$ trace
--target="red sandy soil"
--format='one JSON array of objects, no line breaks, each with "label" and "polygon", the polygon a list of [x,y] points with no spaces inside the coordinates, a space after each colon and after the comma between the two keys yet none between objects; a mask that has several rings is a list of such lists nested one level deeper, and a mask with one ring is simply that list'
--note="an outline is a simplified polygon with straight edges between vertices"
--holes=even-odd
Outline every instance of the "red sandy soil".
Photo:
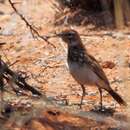
[{"label": "red sandy soil", "polygon": [[[15,112],[19,112],[18,104],[23,104],[19,107],[22,108],[22,114],[15,115],[5,119],[1,118],[0,121],[1,121],[0,125],[2,129],[25,130],[124,130],[128,129],[128,118],[127,116],[129,113],[126,108],[120,106],[104,91],[103,103],[106,108],[111,108],[114,112],[107,111],[105,114],[97,113],[97,115],[93,114],[92,109],[99,105],[99,93],[95,86],[91,87],[87,85],[86,90],[87,93],[84,102],[83,109],[80,110],[77,104],[79,103],[82,92],[80,87],[71,76],[66,65],[66,52],[64,48],[66,46],[59,38],[52,38],[49,40],[55,47],[55,48],[42,40],[33,39],[29,30],[23,21],[13,11],[8,2],[4,4],[0,4],[0,11],[4,13],[0,15],[0,43],[5,42],[5,45],[0,45],[0,54],[2,57],[8,64],[16,62],[14,65],[10,67],[12,70],[26,72],[29,77],[27,80],[29,84],[35,86],[48,97],[56,100],[54,104],[58,103],[59,104],[55,109],[54,105],[42,104],[48,101],[41,100],[24,96],[17,97],[14,93],[5,93],[4,99],[15,107]],[[128,32],[128,28],[119,31],[110,29],[108,30],[102,30],[98,28],[94,30],[89,29],[94,25],[78,26],[73,25],[73,28],[77,30],[81,35],[82,40],[88,51],[91,54],[97,59],[102,66],[111,84],[112,88],[116,91],[129,103],[129,97],[130,71],[130,35]],[[59,32],[64,28],[63,25],[55,27],[54,25],[56,10],[52,4],[53,0],[30,0],[15,4],[16,6],[21,13],[25,16],[32,25],[35,25],[41,35],[50,35],[55,32]],[[25,112],[24,107],[26,107],[28,103],[32,106]],[[50,66],[46,70],[46,66]],[[8,85],[8,89],[11,90]],[[41,104],[38,107],[37,104]],[[81,111],[84,113],[78,113]]]}]

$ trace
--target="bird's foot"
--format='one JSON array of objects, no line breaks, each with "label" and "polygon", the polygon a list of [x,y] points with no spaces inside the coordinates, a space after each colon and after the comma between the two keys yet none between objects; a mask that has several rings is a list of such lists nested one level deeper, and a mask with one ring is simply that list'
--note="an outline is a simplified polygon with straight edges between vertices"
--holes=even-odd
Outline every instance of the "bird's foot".
[{"label": "bird's foot", "polygon": [[79,109],[82,109],[83,102],[79,102],[81,103],[79,105],[78,103]]},{"label": "bird's foot", "polygon": [[95,108],[91,110],[91,111],[96,113],[105,115],[110,116],[112,116],[115,111],[116,110],[114,110],[111,108],[107,108],[104,106],[103,105],[101,109],[101,106],[95,106]]},{"label": "bird's foot", "polygon": [[104,106],[100,105],[99,106],[95,106],[94,110],[95,109],[97,111],[104,112],[106,109]]}]

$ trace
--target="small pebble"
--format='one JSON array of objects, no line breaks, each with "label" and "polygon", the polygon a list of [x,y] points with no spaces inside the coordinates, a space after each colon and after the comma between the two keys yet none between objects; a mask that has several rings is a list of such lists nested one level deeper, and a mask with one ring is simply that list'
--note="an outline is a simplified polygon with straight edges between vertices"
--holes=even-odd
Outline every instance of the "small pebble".
[{"label": "small pebble", "polygon": [[123,40],[125,37],[123,33],[121,32],[119,32],[115,33],[117,32],[113,33],[112,37],[118,40]]}]

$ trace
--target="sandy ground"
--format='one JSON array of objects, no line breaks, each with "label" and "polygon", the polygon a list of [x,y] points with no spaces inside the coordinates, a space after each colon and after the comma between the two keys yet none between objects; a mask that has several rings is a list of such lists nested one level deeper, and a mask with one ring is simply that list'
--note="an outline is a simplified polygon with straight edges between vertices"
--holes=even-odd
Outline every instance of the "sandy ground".
[{"label": "sandy ground", "polygon": [[[127,129],[128,125],[128,119],[130,100],[129,94],[130,74],[130,34],[127,27],[125,30],[103,30],[99,29],[93,30],[88,29],[88,27],[77,26],[73,25],[73,28],[77,30],[81,35],[82,40],[88,51],[91,54],[97,59],[102,66],[111,84],[112,88],[120,94],[128,103],[128,109],[120,106],[105,92],[103,94],[103,104],[108,111],[103,115],[99,112],[95,114],[92,110],[99,105],[99,93],[95,86],[86,86],[86,94],[83,107],[81,111],[78,105],[82,92],[80,87],[74,80],[69,73],[66,63],[66,46],[60,39],[56,38],[52,38],[49,40],[55,47],[55,48],[44,41],[40,39],[33,39],[29,29],[21,19],[14,12],[7,1],[5,4],[0,4],[0,43],[5,42],[6,44],[0,47],[0,54],[5,61],[9,64],[17,61],[14,65],[10,67],[12,70],[17,71],[26,72],[29,77],[27,80],[30,84],[34,86],[47,96],[50,100],[54,101],[53,105],[47,101],[47,104],[45,104],[46,101],[28,97],[20,96],[16,96],[12,91],[10,94],[5,92],[4,98],[7,102],[11,102],[15,106],[19,108],[30,105],[27,110],[31,110],[31,117],[30,113],[23,117],[23,112],[20,116],[13,116],[15,118],[4,121],[4,125],[1,125],[1,128],[5,128],[6,125],[9,130],[11,128],[25,130],[72,130],[94,130],[98,129],[105,130],[107,129],[112,130],[123,130]],[[54,24],[56,10],[52,4],[53,0],[42,0],[44,1],[36,0],[23,0],[23,2],[17,3],[16,6],[20,12],[26,17],[31,24],[35,26],[41,35],[51,35],[52,33],[60,31],[65,27],[61,26],[55,27]],[[34,113],[34,111],[30,106],[32,106],[36,109]],[[26,123],[23,121],[25,117],[27,118]],[[114,66],[110,68],[110,64],[114,64]],[[22,119],[16,123],[18,118]],[[6,87],[11,91],[9,86]],[[19,107],[18,104],[23,104]],[[15,126],[16,128],[12,127]]]}]

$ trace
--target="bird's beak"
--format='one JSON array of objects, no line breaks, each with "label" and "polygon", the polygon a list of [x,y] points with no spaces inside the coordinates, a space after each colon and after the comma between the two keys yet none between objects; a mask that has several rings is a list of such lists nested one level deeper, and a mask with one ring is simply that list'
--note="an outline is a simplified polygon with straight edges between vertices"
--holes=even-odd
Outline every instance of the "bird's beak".
[{"label": "bird's beak", "polygon": [[46,37],[49,39],[50,38],[57,37],[61,37],[65,34],[61,33],[56,33],[54,34]]},{"label": "bird's beak", "polygon": [[63,33],[58,33],[54,35],[52,36],[54,37],[59,37],[63,36]]}]

